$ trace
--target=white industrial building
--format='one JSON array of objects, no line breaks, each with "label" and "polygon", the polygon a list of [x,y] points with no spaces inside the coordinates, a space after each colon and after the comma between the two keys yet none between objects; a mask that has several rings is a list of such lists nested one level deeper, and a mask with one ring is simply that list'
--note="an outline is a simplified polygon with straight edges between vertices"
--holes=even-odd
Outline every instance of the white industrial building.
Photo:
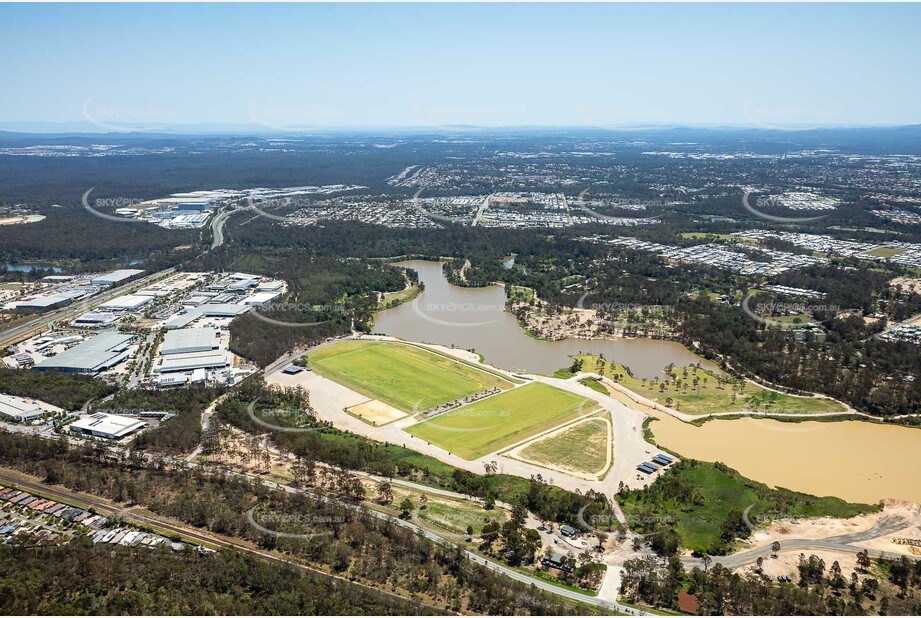
[{"label": "white industrial building", "polygon": [[191,328],[170,330],[165,335],[159,353],[163,356],[187,353],[204,352],[218,349],[220,344],[220,333],[217,329],[204,327],[206,328]]},{"label": "white industrial building", "polygon": [[241,304],[249,306],[261,306],[267,304],[279,296],[281,292],[268,291],[263,292],[258,292],[243,299],[240,303]]},{"label": "white industrial building", "polygon": [[260,283],[257,287],[257,290],[262,291],[281,291],[284,287],[286,282],[279,280],[271,280],[269,281]]},{"label": "white industrial building", "polygon": [[250,309],[247,305],[218,303],[216,304],[206,304],[199,307],[195,307],[189,308],[167,320],[164,324],[164,328],[168,329],[184,328],[196,320],[203,317],[235,317],[244,313]]},{"label": "white industrial building", "polygon": [[94,289],[90,288],[73,287],[69,288],[61,289],[49,294],[38,295],[23,299],[15,302],[15,308],[19,309],[43,311],[48,310],[62,306],[84,297],[92,293]]},{"label": "white industrial building", "polygon": [[164,388],[178,386],[183,386],[187,384],[194,384],[206,382],[207,377],[207,373],[205,369],[197,369],[189,373],[173,373],[163,374],[157,377],[155,381],[160,388]]},{"label": "white industrial building", "polygon": [[18,422],[31,422],[44,416],[45,411],[34,402],[14,396],[0,394],[0,419],[5,420],[10,420]]},{"label": "white industrial building", "polygon": [[109,439],[119,440],[140,430],[148,425],[143,421],[129,417],[100,413],[96,413],[73,422],[68,426],[71,432]]},{"label": "white industrial building", "polygon": [[131,269],[122,269],[94,277],[91,281],[92,285],[105,286],[112,286],[116,285],[143,273],[145,270]]},{"label": "white industrial building", "polygon": [[35,366],[35,370],[54,370],[63,372],[82,373],[97,373],[114,367],[129,357],[128,349],[134,339],[133,335],[125,335],[115,331],[106,331],[52,357],[47,358]]},{"label": "white industrial building", "polygon": [[230,354],[225,350],[214,350],[214,351],[173,354],[162,358],[160,365],[156,367],[154,371],[160,374],[178,372],[189,372],[199,369],[209,370],[226,368],[230,366]]},{"label": "white industrial building", "polygon": [[99,305],[98,309],[104,311],[122,312],[139,310],[154,300],[153,296],[136,294],[128,294],[108,301]]},{"label": "white industrial building", "polygon": [[94,311],[89,311],[79,316],[72,321],[71,325],[75,327],[90,328],[104,328],[112,325],[119,320],[122,316],[118,314],[110,312]]}]

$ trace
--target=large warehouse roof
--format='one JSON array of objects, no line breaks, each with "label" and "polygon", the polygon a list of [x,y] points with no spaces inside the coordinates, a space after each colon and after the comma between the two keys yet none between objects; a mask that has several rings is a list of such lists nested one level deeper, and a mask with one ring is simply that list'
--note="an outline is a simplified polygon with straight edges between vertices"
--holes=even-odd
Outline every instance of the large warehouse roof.
[{"label": "large warehouse roof", "polygon": [[23,300],[17,301],[14,305],[18,308],[29,309],[48,309],[63,304],[68,303],[87,295],[91,289],[85,288],[76,287],[62,289],[50,294],[34,296]]},{"label": "large warehouse roof", "polygon": [[90,282],[94,285],[114,285],[145,272],[144,270],[132,269],[124,269],[110,272],[93,278]]},{"label": "large warehouse roof", "polygon": [[135,432],[146,426],[145,422],[133,418],[102,413],[96,413],[80,419],[70,424],[70,430],[76,432],[114,439],[118,439]]},{"label": "large warehouse roof", "polygon": [[160,373],[166,373],[182,371],[190,371],[201,368],[208,369],[223,368],[229,366],[230,359],[227,351],[221,350],[215,351],[174,354],[163,358],[162,362],[155,370]]},{"label": "large warehouse roof", "polygon": [[236,304],[222,303],[200,305],[199,307],[191,307],[167,320],[163,326],[168,329],[182,328],[201,317],[235,317],[249,310],[249,306]]},{"label": "large warehouse roof", "polygon": [[127,355],[126,351],[134,336],[122,334],[116,331],[107,331],[100,334],[41,362],[34,367],[40,370],[55,370],[75,372],[94,373],[107,369],[121,362]]},{"label": "large warehouse roof", "polygon": [[262,292],[258,292],[243,299],[240,304],[252,306],[260,306],[268,303],[280,295],[280,292],[276,291],[266,291]]},{"label": "large warehouse roof", "polygon": [[17,397],[0,394],[0,417],[10,418],[17,421],[28,421],[43,416],[45,412],[36,404],[30,401]]},{"label": "large warehouse roof", "polygon": [[160,355],[169,355],[185,353],[210,351],[218,347],[219,343],[218,332],[215,328],[193,328],[172,330],[167,332],[163,340],[160,350]]},{"label": "large warehouse roof", "polygon": [[120,311],[129,310],[137,310],[148,304],[154,300],[151,296],[132,294],[129,294],[110,300],[100,305],[98,309],[105,310]]}]

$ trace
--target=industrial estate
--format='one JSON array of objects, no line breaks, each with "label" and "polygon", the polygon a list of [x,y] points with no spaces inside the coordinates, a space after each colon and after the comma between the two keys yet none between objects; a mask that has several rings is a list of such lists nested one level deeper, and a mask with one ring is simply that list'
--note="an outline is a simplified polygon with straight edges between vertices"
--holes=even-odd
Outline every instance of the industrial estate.
[{"label": "industrial estate", "polygon": [[8,96],[0,99],[0,615],[921,615],[921,219],[921,125],[914,124],[919,15],[915,7],[544,6],[164,6],[0,8]]}]

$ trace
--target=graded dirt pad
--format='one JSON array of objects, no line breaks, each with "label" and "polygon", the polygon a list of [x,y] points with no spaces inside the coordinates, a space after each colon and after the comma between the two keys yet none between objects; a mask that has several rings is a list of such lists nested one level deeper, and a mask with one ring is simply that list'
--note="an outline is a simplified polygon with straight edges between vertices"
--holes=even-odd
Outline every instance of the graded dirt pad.
[{"label": "graded dirt pad", "polygon": [[383,425],[408,416],[406,413],[380,401],[373,399],[346,409],[346,412],[372,425],[377,426]]},{"label": "graded dirt pad", "polygon": [[[850,553],[822,550],[782,550],[778,553],[777,558],[766,557],[762,565],[763,573],[775,579],[779,575],[790,575],[795,583],[799,581],[798,566],[801,553],[807,556],[814,555],[825,562],[826,570],[830,569],[833,563],[837,561],[842,570],[843,575],[848,581],[857,566],[856,553]],[[746,565],[735,572],[753,574],[754,565]],[[718,562],[719,558],[714,558],[714,563]]]},{"label": "graded dirt pad", "polygon": [[754,533],[746,544],[748,546],[763,546],[776,540],[782,544],[789,539],[813,539],[818,540],[849,535],[853,546],[889,552],[896,554],[919,555],[918,549],[908,544],[895,542],[898,539],[909,540],[921,543],[921,505],[909,501],[891,500],[884,500],[882,512],[870,513],[847,519],[839,519],[830,517],[785,519],[775,521]]}]

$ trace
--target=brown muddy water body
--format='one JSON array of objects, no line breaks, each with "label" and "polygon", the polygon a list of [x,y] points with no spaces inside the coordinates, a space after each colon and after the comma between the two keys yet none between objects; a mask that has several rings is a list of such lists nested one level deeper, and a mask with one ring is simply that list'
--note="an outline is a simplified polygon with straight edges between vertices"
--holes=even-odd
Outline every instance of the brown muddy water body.
[{"label": "brown muddy water body", "polygon": [[768,419],[745,418],[730,420],[709,420],[699,427],[657,412],[650,427],[658,444],[689,458],[712,462],[720,461],[737,470],[744,476],[767,484],[820,496],[836,496],[852,502],[872,503],[888,498],[921,502],[921,429],[856,421],[821,422],[817,421],[785,422]]}]

